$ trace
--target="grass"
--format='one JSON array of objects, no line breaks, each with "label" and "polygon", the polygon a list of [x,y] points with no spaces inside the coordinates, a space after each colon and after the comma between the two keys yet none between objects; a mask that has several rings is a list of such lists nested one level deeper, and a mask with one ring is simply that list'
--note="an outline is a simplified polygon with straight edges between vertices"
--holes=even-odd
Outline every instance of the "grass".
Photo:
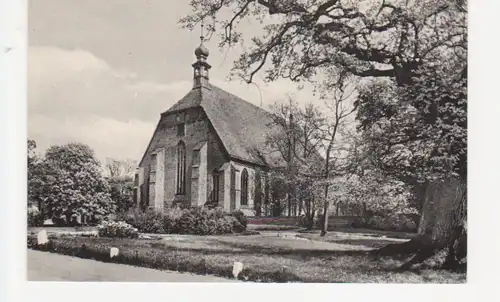
[{"label": "grass", "polygon": [[345,233],[362,234],[367,236],[378,237],[388,237],[402,239],[410,239],[416,236],[418,234],[416,233],[400,232],[396,231],[380,230],[369,229],[359,228],[336,228],[331,230],[333,231],[331,232],[340,232]]},{"label": "grass", "polygon": [[325,237],[320,236],[320,231],[315,231],[313,232],[303,233],[299,233],[296,237],[317,241],[344,244],[367,247],[371,248],[376,249],[386,246],[388,244],[392,244],[400,242],[404,242],[410,239],[412,237],[409,238],[405,236],[399,236],[402,238],[388,237],[381,237],[381,235],[375,236],[369,233],[361,233],[357,234],[342,232],[331,232],[327,233]]},{"label": "grass", "polygon": [[[392,258],[373,260],[369,254],[370,246],[359,244],[345,244],[337,242],[285,238],[263,234],[252,236],[208,236],[170,235],[156,240],[71,237],[67,236],[53,237],[48,247],[41,247],[31,244],[33,249],[46,249],[53,252],[108,262],[116,262],[160,269],[189,272],[227,277],[232,277],[232,266],[235,261],[243,262],[245,267],[239,279],[261,282],[308,282],[417,283],[463,283],[466,279],[466,275],[442,270],[396,271],[402,262]],[[109,250],[112,246],[120,249],[120,256],[109,260]],[[35,237],[31,237],[31,243]]]},{"label": "grass", "polygon": [[257,231],[279,231],[298,230],[302,228],[298,226],[286,225],[281,225],[265,224],[259,225],[249,224],[248,226],[247,224],[247,229]]}]

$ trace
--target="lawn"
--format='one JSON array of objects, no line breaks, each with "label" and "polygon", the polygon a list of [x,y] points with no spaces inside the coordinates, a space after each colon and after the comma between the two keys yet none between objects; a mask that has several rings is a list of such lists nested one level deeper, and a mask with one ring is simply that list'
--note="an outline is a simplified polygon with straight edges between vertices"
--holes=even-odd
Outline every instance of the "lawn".
[{"label": "lawn", "polygon": [[319,231],[315,231],[311,233],[301,233],[297,234],[298,237],[315,241],[328,242],[332,243],[353,245],[363,247],[367,247],[377,249],[390,244],[407,241],[412,238],[414,234],[401,233],[397,234],[392,234],[393,232],[359,230],[359,233],[354,233],[352,228],[347,232],[343,229],[327,233],[325,237],[321,237]]},{"label": "lawn", "polygon": [[73,255],[85,258],[93,258],[103,261],[109,261],[109,248],[114,247],[120,248],[120,256],[111,261],[155,268],[231,277],[233,262],[238,261],[244,263],[245,269],[240,276],[242,280],[269,282],[323,282],[400,283],[462,283],[466,281],[466,275],[447,271],[426,269],[415,271],[395,271],[402,262],[391,258],[374,259],[368,254],[371,248],[387,244],[387,238],[372,238],[369,245],[365,239],[351,235],[349,243],[337,241],[332,237],[317,241],[313,234],[306,234],[309,238],[298,238],[291,232],[288,237],[278,236],[276,232],[251,236],[211,236],[169,235],[154,239],[119,239],[58,236],[51,239],[52,246],[49,250],[64,254]]}]

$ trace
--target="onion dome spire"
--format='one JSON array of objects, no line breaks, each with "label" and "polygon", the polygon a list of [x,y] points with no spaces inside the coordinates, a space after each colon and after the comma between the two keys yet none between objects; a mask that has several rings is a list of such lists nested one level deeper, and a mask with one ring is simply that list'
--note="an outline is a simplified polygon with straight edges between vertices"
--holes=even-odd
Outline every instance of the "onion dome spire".
[{"label": "onion dome spire", "polygon": [[200,45],[196,48],[194,52],[196,57],[198,58],[203,57],[206,59],[209,55],[209,50],[204,46],[203,42],[204,42],[203,28],[204,26],[202,22],[201,26]]},{"label": "onion dome spire", "polygon": [[203,44],[204,40],[203,29],[203,20],[201,26],[200,44],[194,51],[197,60],[192,65],[194,73],[194,79],[193,88],[204,87],[210,89],[209,80],[209,74],[208,72],[212,66],[206,62],[209,55],[209,51]]}]

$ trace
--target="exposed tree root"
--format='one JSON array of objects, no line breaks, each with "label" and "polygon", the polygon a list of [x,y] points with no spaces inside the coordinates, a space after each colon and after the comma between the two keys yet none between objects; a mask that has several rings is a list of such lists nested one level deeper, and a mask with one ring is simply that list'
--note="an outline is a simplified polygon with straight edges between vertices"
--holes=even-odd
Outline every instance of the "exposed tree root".
[{"label": "exposed tree root", "polygon": [[414,239],[407,242],[393,244],[389,244],[377,250],[375,250],[371,253],[375,256],[408,256],[416,253],[422,249],[425,246],[420,239]]},{"label": "exposed tree root", "polygon": [[397,269],[401,271],[417,268],[423,266],[453,270],[466,271],[466,256],[467,252],[466,247],[466,231],[462,228],[456,232],[448,244],[438,244],[425,239],[425,237],[416,238],[404,243],[398,244],[390,244],[372,252],[372,255],[376,257],[401,257],[406,261]]}]

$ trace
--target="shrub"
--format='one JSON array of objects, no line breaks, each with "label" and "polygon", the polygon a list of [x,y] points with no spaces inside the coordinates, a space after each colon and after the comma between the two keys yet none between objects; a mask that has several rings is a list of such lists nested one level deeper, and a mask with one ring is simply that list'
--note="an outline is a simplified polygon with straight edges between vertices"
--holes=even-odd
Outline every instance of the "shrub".
[{"label": "shrub", "polygon": [[130,224],[137,228],[140,232],[145,233],[166,233],[164,229],[164,219],[162,213],[152,210],[148,210],[144,212],[137,211],[133,216],[129,217],[125,221]]},{"label": "shrub", "polygon": [[226,216],[218,221],[219,227],[219,234],[237,233],[241,233],[245,231],[246,231],[246,227],[243,226],[240,221],[239,221],[233,216]]},{"label": "shrub", "polygon": [[389,225],[387,222],[387,220],[380,216],[376,215],[371,217],[367,220],[367,226],[370,228],[380,230],[387,230],[389,229]]},{"label": "shrub", "polygon": [[177,233],[178,231],[178,222],[180,218],[181,218],[183,214],[183,210],[180,208],[176,207],[172,207],[172,208],[165,209],[163,213],[162,212],[163,218],[163,228],[165,233]]},{"label": "shrub", "polygon": [[37,207],[35,206],[29,206],[27,212],[27,223],[29,227],[34,227],[43,226],[44,219],[41,213]]},{"label": "shrub", "polygon": [[411,232],[416,231],[417,227],[416,223],[409,217],[403,214],[395,214],[397,215],[393,215],[388,218],[388,222],[392,230],[398,231],[402,231]]},{"label": "shrub", "polygon": [[225,214],[222,209],[218,208],[210,209],[199,207],[185,208],[174,207],[165,209],[161,212],[150,210],[145,212],[135,211],[119,215],[123,220],[137,228],[140,232],[147,233],[159,233],[170,234],[174,233],[181,234],[204,235],[210,235],[245,232],[246,228],[246,218],[243,213],[236,212],[231,214]]},{"label": "shrub", "polygon": [[235,232],[242,232],[246,230],[248,222],[248,220],[244,213],[241,211],[239,210],[231,212],[231,216],[233,217],[237,220],[239,224],[236,227]]},{"label": "shrub", "polygon": [[51,218],[53,219],[52,220],[54,225],[60,227],[66,226],[66,218],[63,216],[55,216]]},{"label": "shrub", "polygon": [[184,234],[207,235],[211,235],[231,233],[236,229],[241,230],[243,228],[237,219],[232,216],[225,216],[221,209],[209,209],[198,207],[195,208],[184,209],[182,214],[178,222],[177,229],[179,233]]},{"label": "shrub", "polygon": [[300,222],[301,217],[251,217],[248,222],[251,224],[256,225],[298,225]]},{"label": "shrub", "polygon": [[318,214],[314,220],[314,224],[317,229],[323,229],[324,215],[322,214]]},{"label": "shrub", "polygon": [[385,230],[405,232],[414,232],[417,230],[417,226],[415,222],[409,217],[403,214],[397,214],[393,215],[384,217],[380,216],[372,216],[366,223],[367,227],[374,229],[381,230]]},{"label": "shrub", "polygon": [[352,220],[351,227],[356,228],[361,228],[366,227],[367,223],[365,218],[361,217],[358,217]]},{"label": "shrub", "polygon": [[301,215],[300,217],[299,215],[298,226],[301,227],[309,229],[314,229],[315,223],[315,222],[317,219],[317,217],[316,216],[312,217],[312,218],[307,215]]},{"label": "shrub", "polygon": [[[182,214],[178,221],[177,229],[180,234],[194,234],[198,235],[210,233],[208,229],[210,227],[206,225],[206,222],[204,218],[209,218],[205,216],[201,213],[201,208],[197,208],[192,210],[190,209],[184,209]],[[201,229],[205,227],[205,229],[200,232],[200,228]]]},{"label": "shrub", "polygon": [[130,238],[138,238],[138,229],[132,226],[125,222],[121,221],[117,222],[109,221],[105,221],[97,226],[99,237],[107,237]]}]

